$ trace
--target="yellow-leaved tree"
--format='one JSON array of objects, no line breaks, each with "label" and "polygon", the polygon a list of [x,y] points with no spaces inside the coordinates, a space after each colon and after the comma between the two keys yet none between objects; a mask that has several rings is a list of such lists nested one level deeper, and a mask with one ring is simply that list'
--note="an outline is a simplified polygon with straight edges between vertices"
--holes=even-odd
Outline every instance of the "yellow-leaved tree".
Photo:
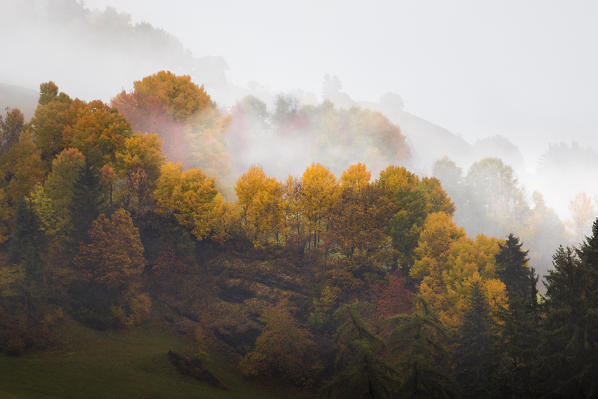
[{"label": "yellow-leaved tree", "polygon": [[308,246],[318,247],[320,240],[320,234],[327,229],[329,223],[330,211],[336,200],[338,193],[338,187],[336,177],[326,168],[318,163],[314,163],[304,171],[301,181],[301,205],[307,224],[308,234],[310,238],[308,242]]},{"label": "yellow-leaved tree", "polygon": [[342,173],[340,180],[340,185],[343,190],[353,190],[357,192],[363,191],[369,184],[371,177],[371,173],[367,169],[365,165],[361,163],[357,163],[352,165],[346,170]]},{"label": "yellow-leaved tree", "polygon": [[281,183],[274,178],[267,177],[261,167],[252,167],[238,179],[235,188],[238,200],[237,204],[240,209],[241,218],[241,222],[247,233],[253,241],[255,246],[266,243],[271,239],[275,240],[277,244],[280,244],[281,234],[283,226],[283,201],[282,197],[283,191],[283,187]]},{"label": "yellow-leaved tree", "polygon": [[384,247],[383,242],[387,236],[383,233],[386,222],[384,209],[377,206],[382,193],[378,185],[370,184],[371,174],[362,163],[351,165],[341,176],[339,189],[332,211],[332,219],[333,227],[327,234],[331,242],[340,253],[350,258],[357,252],[364,254],[375,249]]},{"label": "yellow-leaved tree", "polygon": [[301,197],[301,181],[293,176],[289,176],[283,187],[283,201],[282,205],[283,211],[283,222],[286,245],[292,244],[297,249],[303,249],[305,245],[305,222],[302,208]]},{"label": "yellow-leaved tree", "polygon": [[182,170],[181,165],[169,162],[162,165],[161,174],[154,192],[154,197],[157,203],[157,212],[164,215],[173,215],[180,224],[189,229],[199,241],[209,238],[221,238],[223,226],[221,220],[223,209],[223,200],[216,187],[214,178],[210,178],[199,169]]},{"label": "yellow-leaved tree", "polygon": [[499,248],[499,240],[481,235],[475,240],[466,237],[463,229],[456,226],[449,215],[443,212],[429,214],[424,224],[415,253],[415,262],[410,272],[411,276],[420,282],[419,293],[439,315],[441,321],[450,328],[457,328],[461,325],[463,316],[468,309],[470,302],[473,284],[478,282],[482,289],[486,299],[495,316],[500,308],[506,306],[506,293],[504,284],[495,276],[495,257]]}]

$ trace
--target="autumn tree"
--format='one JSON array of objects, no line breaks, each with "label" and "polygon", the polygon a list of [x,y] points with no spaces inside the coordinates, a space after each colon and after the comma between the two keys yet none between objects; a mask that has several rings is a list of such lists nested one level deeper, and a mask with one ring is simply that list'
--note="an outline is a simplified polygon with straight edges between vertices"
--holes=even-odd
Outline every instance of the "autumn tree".
[{"label": "autumn tree", "polygon": [[461,325],[470,300],[471,286],[477,282],[482,286],[487,303],[492,310],[495,318],[499,309],[507,304],[505,285],[496,277],[495,256],[499,249],[498,240],[480,236],[474,241],[466,237],[462,229],[457,227],[446,213],[432,213],[426,218],[415,253],[415,261],[410,273],[411,277],[419,281],[419,294],[438,315],[445,326],[456,330]]},{"label": "autumn tree", "polygon": [[191,121],[185,128],[184,139],[187,146],[187,154],[183,161],[187,167],[196,168],[201,168],[207,173],[212,176],[216,176],[223,181],[220,186],[222,191],[228,187],[224,183],[233,183],[230,180],[230,161],[231,157],[227,150],[226,132],[231,121],[231,117],[227,115],[223,115],[217,108],[213,107],[202,112]]},{"label": "autumn tree", "polygon": [[85,107],[85,103],[79,99],[73,100],[67,95],[63,93],[58,94],[58,87],[52,82],[40,84],[40,97],[39,104],[31,120],[31,127],[32,137],[36,145],[41,151],[42,159],[49,162],[60,152],[65,148],[71,146],[70,140],[72,127],[77,119],[79,111]]},{"label": "autumn tree", "polygon": [[380,283],[373,292],[378,312],[385,317],[391,317],[400,314],[408,313],[412,310],[413,298],[414,294],[412,289],[408,284],[407,277],[399,276],[396,272],[388,275],[387,282]]},{"label": "autumn tree", "polygon": [[[147,132],[154,132],[159,131],[159,119],[164,116],[178,122],[184,122],[202,110],[213,106],[213,102],[203,87],[199,87],[191,82],[190,75],[177,76],[170,71],[161,71],[153,75],[148,76],[139,81],[133,82],[134,90],[130,93],[122,92],[113,99],[113,103],[133,124],[135,130]],[[152,116],[147,120],[146,116]]]},{"label": "autumn tree", "polygon": [[385,222],[383,213],[377,206],[381,191],[378,186],[370,184],[371,174],[363,164],[356,164],[351,166],[341,175],[339,192],[331,212],[332,216],[331,230],[326,234],[338,248],[339,252],[350,258],[358,251],[363,253],[381,247],[386,237],[384,233]]},{"label": "autumn tree", "polygon": [[283,210],[282,197],[283,189],[282,184],[275,179],[267,177],[262,169],[258,167],[252,167],[238,179],[235,188],[236,193],[238,198],[237,203],[240,208],[241,214],[241,220],[249,236],[254,242],[254,244],[267,243],[269,238],[273,238],[277,244],[280,244],[281,233],[283,228],[282,224]]},{"label": "autumn tree", "polygon": [[306,234],[305,217],[303,213],[301,181],[293,176],[289,176],[283,187],[283,196],[282,207],[285,241],[287,246],[293,245],[297,249],[303,250],[305,246]]},{"label": "autumn tree", "polygon": [[126,139],[132,135],[132,131],[130,123],[117,110],[98,100],[86,104],[78,113],[76,121],[73,123],[71,133],[66,137],[70,138],[69,145],[78,148],[86,157],[89,163],[99,168],[108,163],[114,163],[116,160],[116,154],[117,150],[123,147]]},{"label": "autumn tree", "polygon": [[417,244],[421,230],[427,215],[434,212],[443,212],[451,216],[454,211],[454,206],[440,185],[437,179],[426,179],[421,180],[415,175],[402,167],[390,166],[381,172],[377,183],[382,189],[384,193],[377,206],[389,215],[386,227],[386,232],[392,239],[393,246],[399,253],[398,259],[399,267],[404,274],[408,274],[413,262],[413,252]]},{"label": "autumn tree", "polygon": [[50,81],[49,82],[41,83],[40,86],[40,96],[38,102],[41,105],[46,105],[52,101],[55,100],[58,95],[58,86],[54,82]]},{"label": "autumn tree", "polygon": [[309,332],[299,324],[289,312],[289,304],[285,301],[269,308],[265,311],[261,319],[265,326],[261,333],[256,340],[254,349],[245,355],[240,364],[242,370],[245,375],[265,377],[271,379],[287,381],[300,386],[305,386],[312,383],[317,371],[314,353],[317,347]]},{"label": "autumn tree", "polygon": [[180,164],[169,163],[163,164],[154,194],[154,198],[157,203],[157,212],[163,215],[171,215],[175,217],[179,224],[190,230],[198,240],[217,237],[224,227],[219,219],[219,214],[222,210],[222,198],[216,188],[214,179],[209,177],[199,169],[191,169],[183,171]]},{"label": "autumn tree", "polygon": [[426,210],[428,213],[437,212],[443,212],[451,216],[455,213],[455,205],[444,190],[439,180],[433,177],[429,178],[425,177],[421,179],[420,186],[426,199]]},{"label": "autumn tree", "polygon": [[410,272],[411,276],[419,280],[434,273],[436,269],[446,264],[451,247],[456,241],[465,236],[463,229],[456,226],[449,216],[439,212],[428,215],[425,222],[418,241],[418,245],[415,251],[417,259],[413,267]]},{"label": "autumn tree", "polygon": [[[139,231],[134,225],[129,213],[122,209],[118,209],[109,218],[102,213],[91,225],[88,235],[88,242],[81,243],[79,253],[74,262],[89,282],[86,286],[89,290],[89,295],[84,294],[83,303],[94,312],[100,313],[91,316],[95,318],[114,318],[122,325],[136,324],[144,318],[149,310],[149,297],[139,292],[139,279],[146,263],[143,254],[144,250],[140,240]],[[94,295],[98,293],[109,296],[100,301],[105,302],[107,298],[112,301],[108,309],[100,309],[93,303]],[[97,321],[91,325],[98,325]],[[110,317],[104,313],[109,313]]]},{"label": "autumn tree", "polygon": [[141,275],[145,262],[143,255],[143,248],[140,241],[139,233],[130,216],[125,210],[121,209],[114,212],[109,218],[103,214],[91,224],[89,235],[89,243],[82,244],[79,254],[75,262],[93,281],[105,283],[109,285],[120,286]]},{"label": "autumn tree", "polygon": [[308,247],[318,248],[320,241],[320,234],[327,229],[329,220],[330,211],[335,202],[338,192],[336,177],[326,168],[318,163],[314,163],[304,171],[301,181],[301,207],[307,223],[307,227],[310,239],[308,243]]},{"label": "autumn tree", "polygon": [[107,163],[114,163],[116,150],[123,145],[125,139],[131,136],[132,132],[130,123],[116,109],[98,100],[87,103],[78,99],[73,100],[67,95],[63,93],[58,94],[58,89],[54,83],[49,82],[41,85],[40,101],[31,121],[31,129],[33,140],[41,152],[42,159],[49,162],[65,148],[74,147],[80,150],[95,167],[100,168]]},{"label": "autumn tree", "polygon": [[21,111],[17,109],[7,109],[7,112],[5,116],[0,115],[0,154],[5,153],[11,146],[17,142],[21,131],[24,125],[24,117]]},{"label": "autumn tree", "polygon": [[193,83],[188,75],[179,76],[167,71],[162,71],[134,82],[134,90],[129,93],[123,91],[112,100],[112,104],[129,120],[136,131],[158,134],[164,145],[164,153],[171,162],[180,162],[186,167],[201,168],[213,176],[225,176],[228,172],[228,157],[224,140],[226,128],[230,122],[230,118],[221,114],[203,86],[200,87]]},{"label": "autumn tree", "polygon": [[[132,137],[126,138],[123,144],[116,153],[116,171],[109,173],[114,173],[119,177],[125,179],[124,187],[120,191],[120,200],[124,208],[128,210],[135,217],[141,217],[150,210],[153,204],[153,194],[165,159],[161,151],[161,142],[157,134],[149,134],[135,133]],[[105,176],[106,184],[113,185],[114,178],[106,175],[109,171],[105,170]]]}]

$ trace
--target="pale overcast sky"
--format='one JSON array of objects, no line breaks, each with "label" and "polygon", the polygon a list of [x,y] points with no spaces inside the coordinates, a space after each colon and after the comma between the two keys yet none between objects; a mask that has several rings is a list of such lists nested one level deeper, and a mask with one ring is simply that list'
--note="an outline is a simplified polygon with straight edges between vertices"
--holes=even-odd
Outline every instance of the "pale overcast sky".
[{"label": "pale overcast sky", "polygon": [[302,1],[258,0],[182,1],[88,0],[84,3],[91,8],[113,7],[131,14],[133,21],[146,21],[175,35],[196,55],[221,55],[230,66],[230,79],[243,86],[254,79],[276,91],[299,88],[319,93],[323,75],[329,73],[339,76],[347,93],[359,100],[374,100],[387,91],[397,92],[404,98],[407,110],[444,126],[468,139],[502,133],[526,148],[540,137],[543,141],[576,140],[598,147],[596,102],[598,61],[598,2],[588,1],[519,0],[515,1],[444,0],[384,1]]}]

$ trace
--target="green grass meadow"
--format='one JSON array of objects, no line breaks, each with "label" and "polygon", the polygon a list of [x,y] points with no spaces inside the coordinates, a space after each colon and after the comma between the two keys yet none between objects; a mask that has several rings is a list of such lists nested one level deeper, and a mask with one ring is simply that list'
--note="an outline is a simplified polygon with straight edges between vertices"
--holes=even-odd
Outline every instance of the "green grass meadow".
[{"label": "green grass meadow", "polygon": [[30,353],[17,357],[0,355],[0,398],[18,399],[25,398],[39,399],[62,398],[130,398],[147,399],[170,398],[288,398],[297,396],[285,390],[272,391],[252,384],[234,374],[231,367],[225,363],[214,365],[212,370],[226,386],[228,390],[219,389],[178,373],[168,360],[167,355],[168,350],[193,351],[193,346],[169,332],[151,328],[140,328],[124,331],[99,332],[74,324],[68,334],[70,342],[60,351]]}]

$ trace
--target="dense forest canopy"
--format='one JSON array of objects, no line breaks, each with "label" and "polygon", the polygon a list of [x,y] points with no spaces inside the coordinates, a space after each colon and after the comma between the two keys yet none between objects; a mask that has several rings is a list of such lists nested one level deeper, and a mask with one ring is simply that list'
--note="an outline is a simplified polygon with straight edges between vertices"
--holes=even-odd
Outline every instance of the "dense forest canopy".
[{"label": "dense forest canopy", "polygon": [[[190,77],[162,71],[135,82],[133,91],[116,94],[111,104],[70,98],[52,82],[42,83],[37,108],[29,121],[15,108],[0,117],[0,350],[13,355],[62,347],[65,323],[76,323],[97,330],[124,330],[158,324],[193,340],[198,356],[169,352],[168,357],[177,370],[214,386],[227,388],[222,376],[210,366],[214,359],[226,359],[232,370],[249,380],[291,386],[299,395],[335,398],[446,397],[592,397],[598,388],[595,369],[598,328],[594,315],[598,306],[598,219],[587,237],[581,237],[591,219],[591,198],[580,195],[575,204],[577,247],[558,247],[567,241],[565,226],[537,193],[531,208],[510,166],[494,157],[475,162],[465,173],[446,157],[434,163],[434,177],[421,176],[404,167],[411,154],[399,127],[377,112],[361,108],[338,109],[330,102],[308,107],[281,96],[274,111],[254,97],[245,98],[228,115]],[[276,147],[287,140],[304,149],[305,158],[290,159]],[[270,148],[255,148],[255,135],[268,134]],[[268,153],[264,165],[253,165],[252,156],[259,150]],[[545,266],[543,286],[531,262]]]}]

